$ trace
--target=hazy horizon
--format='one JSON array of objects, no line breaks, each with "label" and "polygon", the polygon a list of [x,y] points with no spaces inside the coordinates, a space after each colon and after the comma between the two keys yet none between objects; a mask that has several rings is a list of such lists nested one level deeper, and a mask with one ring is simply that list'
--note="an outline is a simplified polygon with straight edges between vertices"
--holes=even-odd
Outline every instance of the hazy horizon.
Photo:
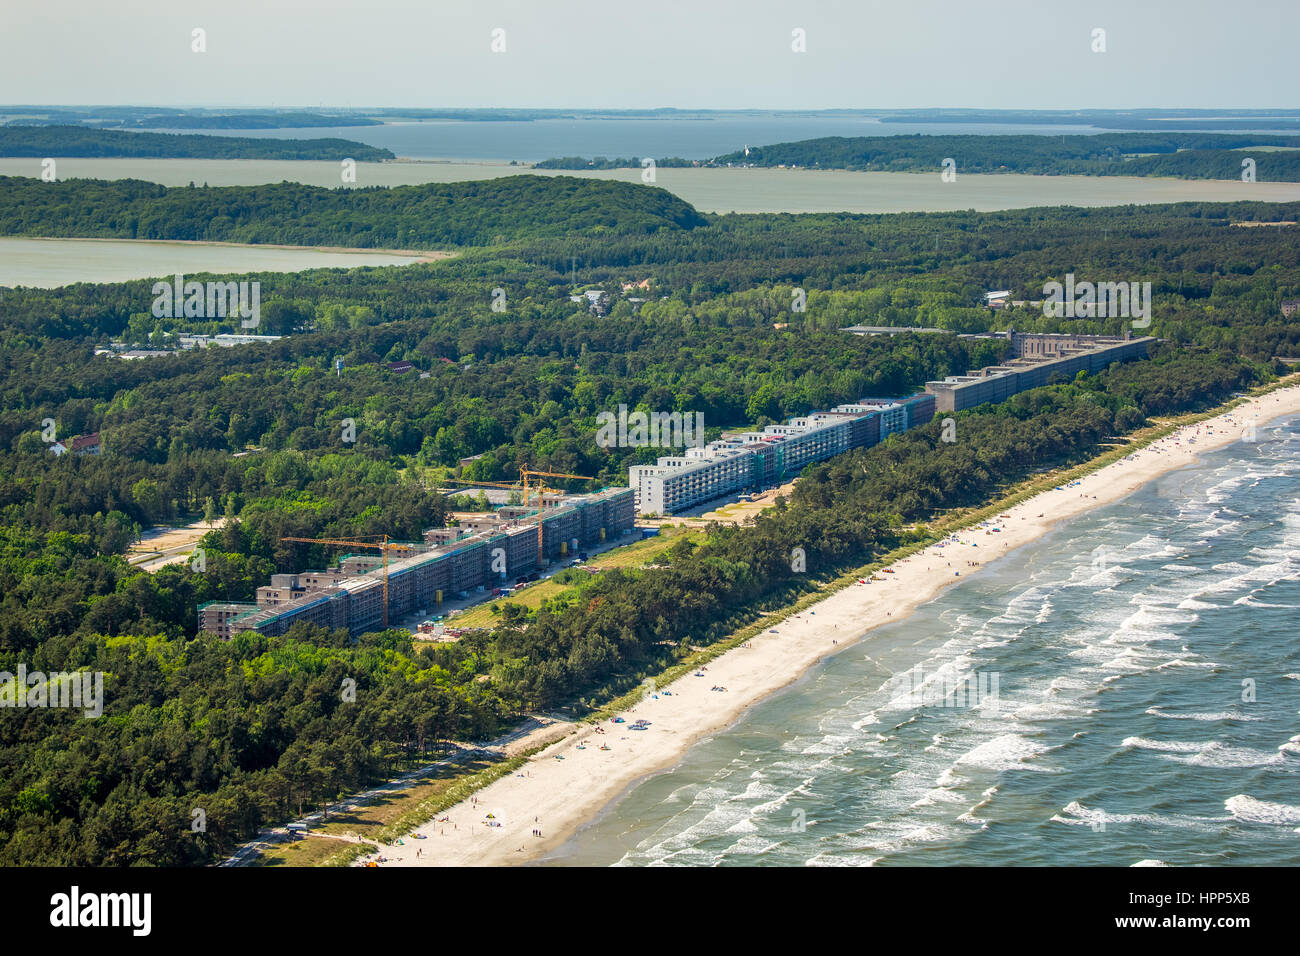
[{"label": "hazy horizon", "polygon": [[1046,107],[967,107],[932,104],[893,107],[865,106],[806,108],[766,106],[736,107],[658,105],[637,107],[612,107],[588,105],[526,106],[515,104],[493,105],[425,104],[421,105],[372,103],[353,106],[327,103],[308,104],[223,103],[211,104],[187,102],[147,101],[113,103],[97,102],[44,102],[0,103],[0,108],[167,109],[221,111],[239,110],[262,111],[301,111],[322,110],[361,113],[371,110],[391,112],[444,110],[469,111],[546,111],[615,113],[620,112],[638,113],[672,111],[687,113],[856,113],[877,114],[922,111],[997,113],[1079,113],[1209,111],[1228,113],[1300,113],[1300,106],[1203,106],[1187,105],[1098,107],[1094,106]]},{"label": "hazy horizon", "polygon": [[[569,0],[531,5],[518,0],[446,0],[433,7],[422,0],[374,0],[359,9],[353,0],[197,0],[181,9],[160,0],[125,0],[108,8],[95,0],[49,0],[40,4],[7,5],[0,16],[0,86],[13,103],[52,105],[139,105],[165,101],[192,107],[246,108],[653,109],[668,103],[681,110],[984,109],[1282,108],[1293,87],[1291,38],[1300,32],[1300,5],[1264,0],[1236,4],[1231,10],[1206,0],[1134,8],[1124,0],[1041,4],[1033,0],[1009,0],[975,9],[922,0],[903,8],[826,0],[801,4],[776,0],[633,3]],[[195,29],[204,30],[203,52],[193,50]],[[1134,100],[1172,104],[1164,107],[1129,107]],[[1105,51],[1095,51],[1097,29],[1105,30]]]}]

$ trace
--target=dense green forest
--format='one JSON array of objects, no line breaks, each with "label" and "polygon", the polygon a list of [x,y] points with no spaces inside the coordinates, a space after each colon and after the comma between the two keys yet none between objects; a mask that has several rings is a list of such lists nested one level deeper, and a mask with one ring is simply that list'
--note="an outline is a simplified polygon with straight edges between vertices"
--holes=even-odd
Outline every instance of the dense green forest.
[{"label": "dense green forest", "polygon": [[525,175],[491,180],[385,188],[329,189],[287,182],[270,185],[227,187],[166,187],[136,180],[44,182],[20,177],[0,177],[0,234],[141,239],[193,240],[380,248],[430,249],[442,246],[487,245],[518,238],[580,234],[591,237],[695,228],[706,221],[695,209],[666,191],[610,182],[590,183],[566,176],[551,180]]},{"label": "dense green forest", "polygon": [[299,140],[217,136],[202,134],[172,134],[111,130],[69,125],[8,125],[0,128],[0,156],[10,157],[181,158],[339,161],[348,157],[357,161],[377,162],[396,158],[391,151],[357,142],[334,138]]},{"label": "dense green forest", "polygon": [[1256,181],[1300,181],[1300,155],[1289,151],[1236,152],[1257,146],[1300,147],[1300,137],[1249,133],[1108,133],[1091,135],[911,135],[868,137],[830,137],[758,147],[717,157],[712,162],[717,165],[736,164],[904,172],[938,172],[945,157],[955,159],[957,173],[1011,173],[1061,175],[1171,176],[1204,179],[1239,179],[1242,159],[1248,156],[1256,161]]},{"label": "dense green forest", "polygon": [[[106,671],[104,717],[54,710],[7,710],[0,722],[0,864],[194,864],[210,862],[257,829],[427,759],[443,739],[477,740],[509,725],[521,711],[604,699],[812,585],[788,566],[791,546],[804,546],[813,576],[859,565],[910,538],[902,529],[951,507],[978,503],[1039,468],[1081,460],[1149,417],[1205,407],[1282,371],[1274,356],[1300,354],[1300,323],[1281,317],[1279,302],[1300,296],[1300,246],[1291,227],[1241,228],[1233,222],[1300,220],[1300,204],[1218,204],[883,216],[703,216],[658,189],[577,179],[523,177],[406,192],[421,212],[371,190],[166,190],[142,184],[8,182],[18,191],[62,189],[51,206],[29,191],[31,224],[73,219],[79,229],[122,229],[121,210],[155,202],[151,231],[198,230],[191,217],[204,207],[239,211],[227,228],[272,235],[298,199],[306,203],[293,230],[321,237],[363,222],[373,236],[418,229],[420,243],[460,236],[460,256],[424,265],[261,275],[263,320],[286,337],[274,343],[127,362],[91,353],[114,337],[162,342],[185,322],[151,317],[151,281],[3,291],[0,313],[0,668]],[[215,598],[247,600],[272,571],[300,571],[320,558],[280,543],[281,536],[387,534],[408,539],[443,522],[448,504],[427,478],[475,453],[469,477],[513,479],[522,463],[619,482],[655,449],[599,449],[594,415],[618,405],[703,412],[709,432],[772,421],[867,394],[907,394],[929,378],[1001,360],[1002,344],[945,334],[866,338],[838,331],[852,323],[983,329],[1120,331],[1124,322],[1051,319],[1027,309],[994,312],[979,305],[983,290],[1009,287],[1029,297],[1062,274],[1153,282],[1157,356],[957,415],[959,442],[939,442],[939,422],[808,469],[792,498],[750,525],[675,544],[658,569],[609,571],[582,584],[582,600],[530,613],[507,605],[500,627],[446,645],[416,645],[402,632],[348,635],[302,625],[280,639],[247,634],[229,643],[196,633],[195,605]],[[207,514],[228,518],[204,539],[207,564],[140,573],[121,554],[144,526]],[[104,455],[51,457],[40,430],[48,417],[60,438],[99,431]],[[604,317],[569,299],[576,287],[612,290],[614,306]],[[0,194],[3,222],[20,225],[25,206]],[[357,442],[339,440],[341,418],[356,420]],[[190,832],[190,811],[206,810],[207,832]],[[794,288],[807,290],[807,312],[790,311]],[[357,681],[356,701],[339,699],[343,678]],[[428,378],[387,370],[406,359]],[[492,310],[494,288],[506,290],[505,311]]]}]

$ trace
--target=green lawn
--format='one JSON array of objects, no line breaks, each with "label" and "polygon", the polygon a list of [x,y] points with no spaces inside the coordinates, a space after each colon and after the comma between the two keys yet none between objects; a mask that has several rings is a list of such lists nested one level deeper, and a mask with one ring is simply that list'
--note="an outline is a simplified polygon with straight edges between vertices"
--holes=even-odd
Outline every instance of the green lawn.
[{"label": "green lawn", "polygon": [[[667,527],[661,529],[658,536],[634,542],[594,557],[587,564],[604,570],[620,567],[638,567],[651,563],[683,534],[697,538],[702,532]],[[535,582],[505,600],[523,606],[531,612],[541,607],[544,602],[558,597],[573,589],[553,580]],[[477,627],[490,628],[499,624],[499,617],[491,611],[492,605],[503,603],[500,598],[476,606],[449,619],[447,623],[454,627]]]},{"label": "green lawn", "polygon": [[351,833],[361,838],[389,843],[387,831],[423,802],[442,796],[459,781],[489,769],[496,763],[481,759],[438,768],[424,781],[380,797],[363,807],[337,814],[331,814],[328,821],[315,828],[317,832],[340,834]]},{"label": "green lawn", "polygon": [[308,836],[302,839],[282,843],[260,853],[253,866],[269,866],[309,867],[336,865],[340,862],[371,851],[373,847],[322,837]]}]

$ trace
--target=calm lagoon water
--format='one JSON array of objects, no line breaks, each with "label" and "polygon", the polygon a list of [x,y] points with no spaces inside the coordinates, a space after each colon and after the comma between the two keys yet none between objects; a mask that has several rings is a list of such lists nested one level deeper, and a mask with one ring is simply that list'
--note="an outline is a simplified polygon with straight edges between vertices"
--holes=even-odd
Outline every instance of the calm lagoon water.
[{"label": "calm lagoon water", "polygon": [[[544,120],[529,122],[434,121],[302,130],[241,131],[239,135],[294,138],[338,136],[386,147],[415,161],[357,164],[356,186],[388,186],[486,179],[518,174],[577,175],[641,183],[640,169],[583,172],[537,171],[510,163],[567,155],[712,157],[742,147],[826,136],[981,133],[1054,135],[1095,132],[1092,128],[967,124],[884,124],[871,117],[764,114],[696,118]],[[1215,182],[1144,178],[963,175],[959,167],[956,182],[942,183],[937,165],[933,174],[761,169],[657,169],[655,183],[708,213],[835,212],[876,213],[966,210],[989,211],[1051,205],[1100,206],[1188,201],[1299,201],[1300,184]],[[234,272],[380,264],[410,260],[311,250],[240,249],[176,244],[42,244],[29,240],[0,240],[0,285],[58,285],[76,281],[110,281],[206,270]],[[293,181],[334,188],[343,187],[339,163],[297,161],[57,158],[58,178],[139,179],[167,185],[249,185]],[[40,159],[0,158],[0,175],[40,176]]]},{"label": "calm lagoon water", "polygon": [[[835,136],[952,135],[1038,135],[1051,136],[1121,132],[1082,125],[1063,126],[1005,123],[887,123],[867,114],[807,114],[772,112],[768,113],[722,113],[646,118],[593,117],[509,122],[448,120],[397,122],[379,126],[240,131],[212,131],[217,134],[273,138],[342,138],[392,150],[398,158],[535,162],[556,156],[677,157],[694,160],[709,159],[749,147]],[[164,131],[192,133],[196,130]]]},{"label": "calm lagoon water", "polygon": [[[1300,578],[1300,418],[1259,428],[1259,443],[1237,443],[1022,548],[900,621],[878,630],[751,711],[730,729],[694,746],[676,768],[640,783],[548,859],[549,863],[599,865],[1295,865],[1300,863],[1300,647],[1294,637]],[[999,674],[998,707],[940,706],[911,691],[921,680]]]},{"label": "calm lagoon water", "polygon": [[345,268],[408,264],[418,261],[417,257],[388,254],[197,243],[119,240],[0,238],[0,287],[27,287],[52,288],[77,282],[119,282],[133,279],[202,273],[241,274],[266,271],[287,272],[318,268]]},{"label": "calm lagoon water", "polygon": [[[1255,200],[1276,202],[1300,200],[1300,184],[1117,177],[1085,177],[958,174],[955,183],[942,183],[937,166],[934,174],[804,170],[657,168],[655,185],[667,189],[704,212],[832,212],[877,213],[974,209],[984,211],[1051,205],[1102,206],[1189,201]],[[289,161],[84,159],[58,159],[59,178],[137,179],[175,186],[188,184],[247,185],[292,181],[333,188],[342,186],[338,163]],[[486,179],[520,174],[577,175],[641,183],[641,170],[605,170],[583,173],[533,170],[499,163],[401,163],[357,164],[357,186],[388,186]],[[40,160],[0,158],[0,175],[40,176]]]},{"label": "calm lagoon water", "polygon": [[549,158],[569,156],[644,157],[677,157],[694,160],[709,159],[749,147],[833,136],[947,135],[968,134],[1086,134],[1100,132],[1091,126],[1048,127],[1029,124],[921,124],[881,123],[877,118],[860,115],[806,115],[773,113],[769,114],[721,114],[651,119],[594,117],[582,119],[548,119],[515,122],[440,120],[388,123],[382,126],[242,131],[222,134],[271,138],[343,138],[391,150],[398,158],[536,162]]}]

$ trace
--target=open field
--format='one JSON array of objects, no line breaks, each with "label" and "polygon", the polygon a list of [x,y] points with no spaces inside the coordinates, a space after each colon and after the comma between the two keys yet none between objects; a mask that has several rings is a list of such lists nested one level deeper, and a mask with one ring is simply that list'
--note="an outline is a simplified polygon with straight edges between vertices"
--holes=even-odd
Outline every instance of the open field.
[{"label": "open field", "polygon": [[714,520],[736,524],[744,524],[775,504],[776,498],[782,496],[788,500],[792,495],[797,478],[776,488],[769,489],[755,496],[749,501],[741,501],[721,506],[700,516],[706,523]]},{"label": "open field", "polygon": [[223,516],[210,525],[201,520],[179,527],[156,526],[143,532],[140,541],[130,547],[125,554],[129,562],[142,570],[152,573],[168,565],[182,562],[189,559],[197,542],[210,531],[221,528],[225,520]]},{"label": "open field", "polygon": [[344,855],[366,852],[365,848],[349,842],[327,837],[307,836],[301,839],[281,843],[263,850],[253,865],[268,867],[284,866],[295,867],[308,867],[334,865]]},{"label": "open field", "polygon": [[385,831],[425,801],[434,800],[443,795],[460,780],[487,770],[497,761],[479,757],[459,763],[439,766],[418,782],[406,788],[381,795],[361,806],[330,814],[328,821],[312,828],[314,833],[333,835],[353,835],[361,839],[382,842],[386,837]]},{"label": "open field", "polygon": [[[499,623],[499,616],[493,613],[491,606],[507,602],[521,605],[533,612],[547,601],[561,596],[572,589],[552,579],[535,582],[507,599],[495,599],[478,605],[450,619],[448,624],[458,627],[492,627]],[[676,536],[687,532],[669,527],[661,529],[659,535],[629,544],[595,556],[586,564],[605,570],[620,567],[639,567],[652,562],[656,556],[675,543]]]}]

